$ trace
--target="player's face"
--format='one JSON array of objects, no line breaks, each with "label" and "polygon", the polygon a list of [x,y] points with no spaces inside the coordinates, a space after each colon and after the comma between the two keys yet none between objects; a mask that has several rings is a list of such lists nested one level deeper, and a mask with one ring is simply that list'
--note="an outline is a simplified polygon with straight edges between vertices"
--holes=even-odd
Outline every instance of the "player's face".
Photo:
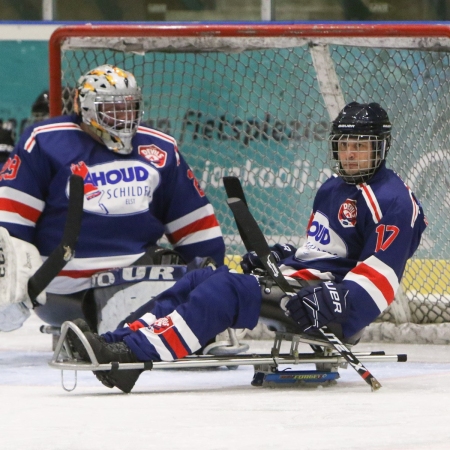
[{"label": "player's face", "polygon": [[373,168],[373,156],[374,152],[372,148],[372,141],[348,137],[348,139],[338,141],[338,157],[343,170],[349,175],[357,175],[362,171]]},{"label": "player's face", "polygon": [[137,118],[139,105],[134,99],[133,101],[113,102],[104,102],[98,105],[99,116],[102,123],[116,130],[120,130],[125,128],[128,125],[135,122]]}]

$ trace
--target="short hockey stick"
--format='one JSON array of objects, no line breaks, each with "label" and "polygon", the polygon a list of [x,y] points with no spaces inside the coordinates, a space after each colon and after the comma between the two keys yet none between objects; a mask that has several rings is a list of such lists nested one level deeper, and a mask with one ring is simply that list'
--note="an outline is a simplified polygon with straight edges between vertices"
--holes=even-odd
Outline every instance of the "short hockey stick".
[{"label": "short hockey stick", "polygon": [[[226,192],[229,199],[235,197],[239,199],[247,206],[248,206],[242,186],[240,181],[237,177],[231,176],[223,177],[223,181]],[[242,232],[240,224],[236,220],[236,224],[240,235],[245,247],[248,252],[254,251],[247,239],[246,235]]]},{"label": "short hockey stick", "polygon": [[36,300],[37,297],[58,274],[73,256],[74,252],[74,248],[78,239],[80,229],[83,210],[84,192],[84,182],[83,178],[77,175],[71,175],[69,183],[70,190],[69,193],[69,200],[68,209],[63,236],[59,244],[53,251],[46,260],[28,281],[28,293],[32,302],[34,307],[39,306],[39,304]]},{"label": "short hockey stick", "polygon": [[[228,205],[232,211],[242,237],[244,244],[249,246],[257,255],[270,276],[287,295],[292,296],[296,294],[295,290],[291,287],[280,271],[267,242],[255,219],[250,212],[247,205],[243,202],[241,198],[235,196],[228,199]],[[326,327],[323,327],[318,330],[323,336],[333,347],[371,387],[373,391],[377,390],[382,386],[379,382],[348,348]],[[228,187],[227,193],[239,195],[239,191],[233,188],[237,181],[233,181]],[[231,182],[224,179],[225,185]],[[234,177],[225,177],[228,178],[236,178]]]}]

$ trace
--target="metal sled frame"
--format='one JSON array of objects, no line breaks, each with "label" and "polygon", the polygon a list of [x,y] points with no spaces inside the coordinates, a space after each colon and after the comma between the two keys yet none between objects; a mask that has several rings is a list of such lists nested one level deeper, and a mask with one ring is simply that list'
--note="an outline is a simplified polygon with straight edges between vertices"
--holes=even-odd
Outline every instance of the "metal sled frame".
[{"label": "metal sled frame", "polygon": [[[334,350],[330,343],[302,335],[280,332],[276,333],[273,346],[270,354],[255,354],[223,355],[218,356],[208,355],[193,355],[177,360],[172,361],[129,363],[121,363],[113,362],[105,364],[99,364],[89,343],[80,329],[73,322],[67,321],[62,324],[60,337],[57,343],[52,359],[49,363],[50,367],[61,370],[62,385],[65,390],[72,390],[76,387],[76,371],[100,371],[137,369],[154,370],[223,367],[234,368],[238,366],[249,365],[254,366],[255,375],[281,373],[289,375],[289,371],[278,372],[279,365],[315,364],[317,369],[321,373],[336,372],[340,368],[347,368],[348,362]],[[83,343],[92,362],[79,361],[74,357],[69,346],[66,342],[66,336],[69,328],[73,330]],[[382,351],[378,352],[355,353],[360,361],[385,362],[405,362],[407,358],[406,354],[388,355]],[[63,373],[66,369],[75,371],[75,385],[70,389],[65,388]],[[298,347],[300,343],[309,344],[313,351],[309,353],[298,353]],[[281,345],[283,341],[291,342],[289,353],[280,353]],[[251,383],[256,386],[261,386],[265,383]],[[297,379],[302,379],[299,375]]]}]

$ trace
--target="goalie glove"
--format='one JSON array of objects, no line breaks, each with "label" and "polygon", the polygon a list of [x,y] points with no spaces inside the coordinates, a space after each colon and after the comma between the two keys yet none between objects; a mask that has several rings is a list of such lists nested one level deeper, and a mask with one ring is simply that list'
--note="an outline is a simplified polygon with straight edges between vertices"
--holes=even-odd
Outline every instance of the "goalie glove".
[{"label": "goalie glove", "polygon": [[[249,252],[244,255],[240,264],[244,273],[249,274],[256,269],[265,269],[259,258],[255,252]],[[296,248],[289,244],[276,244],[270,248],[272,254],[276,262],[278,263],[282,260],[296,253]]]},{"label": "goalie glove", "polygon": [[[8,231],[4,228],[0,226],[0,307],[22,303],[29,309],[34,309],[28,293],[28,280],[42,264],[42,260],[38,250],[35,246],[25,241],[10,236]],[[38,303],[45,304],[46,300],[45,292],[41,292],[36,299]]]},{"label": "goalie glove", "polygon": [[299,325],[301,330],[305,332],[311,331],[325,326],[331,322],[337,323],[341,323],[345,320],[348,309],[347,297],[348,291],[344,289],[338,284],[328,281],[312,286],[306,287],[297,292],[295,296],[286,296],[281,299],[281,306],[290,317]]},{"label": "goalie glove", "polygon": [[0,332],[8,332],[13,331],[21,327],[22,325],[28,318],[31,315],[30,310],[24,303],[17,303],[4,306],[0,306]]}]

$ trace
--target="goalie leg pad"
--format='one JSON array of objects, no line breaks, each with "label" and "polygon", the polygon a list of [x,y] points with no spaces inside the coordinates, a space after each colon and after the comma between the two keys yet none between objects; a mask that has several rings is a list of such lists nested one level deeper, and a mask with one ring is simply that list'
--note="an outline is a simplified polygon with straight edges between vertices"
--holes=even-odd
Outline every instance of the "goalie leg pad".
[{"label": "goalie leg pad", "polygon": [[181,265],[154,265],[150,266],[135,266],[117,269],[99,273],[92,276],[93,300],[95,304],[97,329],[100,334],[114,330],[122,324],[123,320],[159,294],[170,288],[186,274],[187,268]]},{"label": "goalie leg pad", "polygon": [[[11,237],[8,230],[0,226],[0,306],[4,306],[12,304],[24,303],[31,310],[33,306],[28,294],[28,280],[42,264],[42,260],[40,256],[39,252],[35,246],[22,240]],[[44,304],[46,300],[45,292],[42,292],[37,299],[40,304]]]}]

